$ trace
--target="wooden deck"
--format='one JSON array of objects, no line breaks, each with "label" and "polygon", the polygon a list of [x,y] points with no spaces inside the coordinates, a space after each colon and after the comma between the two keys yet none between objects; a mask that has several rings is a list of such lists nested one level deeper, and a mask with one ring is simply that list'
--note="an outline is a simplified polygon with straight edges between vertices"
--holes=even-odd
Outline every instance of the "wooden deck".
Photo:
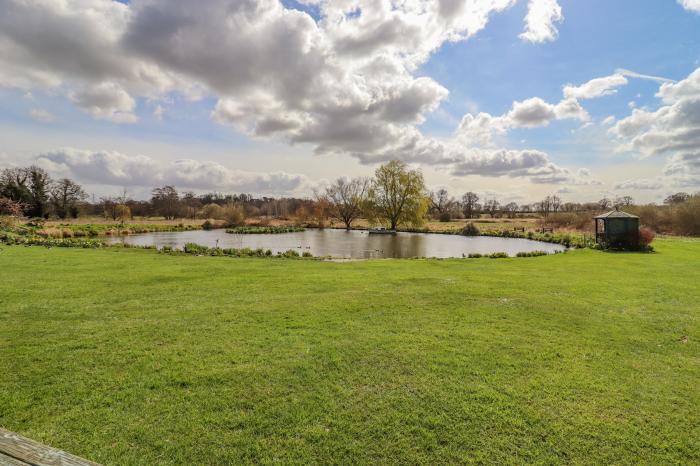
[{"label": "wooden deck", "polygon": [[44,445],[4,429],[0,427],[0,466],[25,466],[29,465],[36,466],[101,466],[98,464],[70,454],[61,450]]}]

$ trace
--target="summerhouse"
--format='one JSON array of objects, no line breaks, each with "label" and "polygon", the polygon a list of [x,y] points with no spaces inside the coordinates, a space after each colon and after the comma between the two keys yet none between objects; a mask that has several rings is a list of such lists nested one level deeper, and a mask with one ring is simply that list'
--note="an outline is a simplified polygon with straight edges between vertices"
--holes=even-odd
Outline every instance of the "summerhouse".
[{"label": "summerhouse", "polygon": [[595,217],[595,228],[596,242],[600,244],[625,246],[628,245],[634,245],[638,242],[639,236],[640,219],[636,216],[617,209]]}]

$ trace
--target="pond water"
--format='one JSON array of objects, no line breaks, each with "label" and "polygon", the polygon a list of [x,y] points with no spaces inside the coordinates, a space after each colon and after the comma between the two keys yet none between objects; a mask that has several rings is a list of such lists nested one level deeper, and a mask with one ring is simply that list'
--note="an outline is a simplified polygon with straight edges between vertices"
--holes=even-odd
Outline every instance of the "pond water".
[{"label": "pond water", "polygon": [[379,258],[407,258],[418,257],[445,258],[462,257],[472,253],[488,254],[496,252],[504,252],[512,256],[520,252],[543,251],[550,253],[566,250],[564,246],[523,239],[487,237],[467,237],[456,235],[416,233],[398,233],[394,235],[372,235],[360,230],[349,231],[337,229],[308,229],[302,232],[278,234],[229,234],[222,230],[149,233],[110,238],[110,242],[115,243],[121,242],[133,245],[162,247],[167,246],[180,249],[187,243],[195,243],[210,247],[233,248],[270,249],[274,253],[295,250],[300,253],[309,252],[315,256],[356,259]]}]

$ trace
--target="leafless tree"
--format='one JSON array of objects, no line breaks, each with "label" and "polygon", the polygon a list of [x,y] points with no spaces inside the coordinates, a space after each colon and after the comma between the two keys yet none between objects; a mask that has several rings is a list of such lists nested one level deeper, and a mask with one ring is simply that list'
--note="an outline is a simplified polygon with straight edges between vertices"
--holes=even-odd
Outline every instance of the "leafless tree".
[{"label": "leafless tree", "polygon": [[362,215],[368,201],[370,186],[370,180],[366,178],[354,178],[350,180],[340,177],[334,183],[327,187],[323,196],[327,200],[334,215],[342,221],[348,230],[351,228],[353,222]]}]

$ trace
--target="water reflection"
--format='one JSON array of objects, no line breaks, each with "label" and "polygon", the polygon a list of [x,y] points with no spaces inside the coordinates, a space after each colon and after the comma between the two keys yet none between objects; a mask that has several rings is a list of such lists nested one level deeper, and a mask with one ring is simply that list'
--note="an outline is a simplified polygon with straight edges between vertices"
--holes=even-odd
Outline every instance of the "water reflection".
[{"label": "water reflection", "polygon": [[233,248],[270,249],[273,253],[282,252],[291,249],[300,253],[309,252],[315,256],[330,256],[336,258],[398,258],[427,257],[444,258],[465,256],[471,253],[489,254],[495,252],[505,252],[512,256],[519,252],[527,252],[540,250],[552,253],[564,250],[563,246],[522,239],[483,237],[466,237],[454,235],[412,233],[399,233],[395,236],[385,235],[370,235],[364,231],[350,231],[330,229],[310,229],[303,232],[289,233],[272,235],[256,234],[243,235],[226,233],[222,230],[148,233],[115,238],[111,238],[111,242],[122,242],[135,245],[154,245],[158,247],[169,246],[175,248],[181,248],[187,243],[191,242],[211,247]]}]

